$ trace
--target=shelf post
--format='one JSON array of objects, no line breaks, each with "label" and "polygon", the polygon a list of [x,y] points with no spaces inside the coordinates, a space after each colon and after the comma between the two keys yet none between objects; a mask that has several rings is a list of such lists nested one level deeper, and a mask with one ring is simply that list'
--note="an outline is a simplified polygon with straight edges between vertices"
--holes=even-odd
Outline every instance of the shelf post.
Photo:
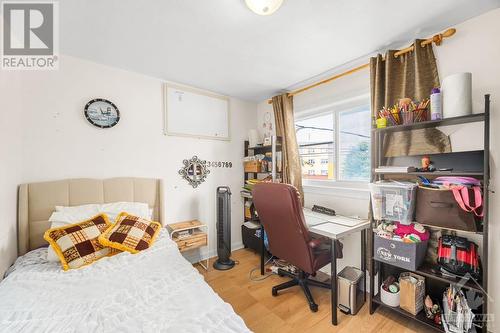
[{"label": "shelf post", "polygon": [[275,135],[271,136],[272,152],[272,174],[271,172],[273,182],[277,181],[276,180],[276,160],[277,162],[276,155],[276,141],[277,139]]},{"label": "shelf post", "polygon": [[[489,236],[488,232],[489,222],[489,196],[490,174],[490,168],[489,166],[490,160],[490,96],[491,95],[487,94],[483,97],[485,98],[484,123],[484,158],[483,173],[484,171],[483,180],[483,210],[484,214],[483,221],[483,254],[482,283],[481,283],[487,295],[488,291],[488,269],[489,263],[488,252]],[[488,296],[483,294],[483,325],[482,332],[487,333],[488,305]]]}]

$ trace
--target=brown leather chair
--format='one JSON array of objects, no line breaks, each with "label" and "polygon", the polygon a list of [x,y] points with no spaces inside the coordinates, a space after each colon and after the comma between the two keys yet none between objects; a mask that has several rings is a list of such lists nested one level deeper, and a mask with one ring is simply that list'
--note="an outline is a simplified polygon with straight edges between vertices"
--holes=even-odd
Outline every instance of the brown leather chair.
[{"label": "brown leather chair", "polygon": [[270,250],[273,255],[288,262],[298,268],[298,274],[293,274],[279,268],[278,275],[283,276],[289,276],[292,280],[273,287],[272,295],[277,297],[278,291],[297,285],[301,287],[309,303],[310,309],[314,312],[318,311],[318,306],[314,301],[308,285],[321,287],[330,289],[330,284],[312,280],[307,277],[315,275],[316,271],[331,262],[331,254],[325,239],[313,239],[309,233],[305,220],[298,192],[295,187],[286,184],[272,183],[260,183],[253,188],[253,201],[261,222],[267,234]]}]

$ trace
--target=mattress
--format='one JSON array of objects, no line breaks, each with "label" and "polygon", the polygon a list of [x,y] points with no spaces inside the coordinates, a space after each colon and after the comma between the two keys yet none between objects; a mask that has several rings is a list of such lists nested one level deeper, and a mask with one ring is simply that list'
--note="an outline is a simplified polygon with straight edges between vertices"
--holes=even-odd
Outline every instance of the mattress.
[{"label": "mattress", "polygon": [[46,248],[34,250],[19,258],[7,273],[6,277],[0,284],[0,332],[249,332],[242,319],[206,283],[203,278],[193,266],[182,257],[175,244],[163,229],[153,247],[138,254],[121,253],[112,257],[102,259],[84,268],[63,272],[59,264],[46,261]]}]

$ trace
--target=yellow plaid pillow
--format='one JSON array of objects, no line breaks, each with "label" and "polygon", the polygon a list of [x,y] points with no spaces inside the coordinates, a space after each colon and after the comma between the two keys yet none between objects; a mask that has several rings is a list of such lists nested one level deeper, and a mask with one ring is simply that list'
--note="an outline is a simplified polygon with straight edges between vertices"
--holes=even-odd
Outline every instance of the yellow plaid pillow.
[{"label": "yellow plaid pillow", "polygon": [[111,247],[112,248],[133,253],[137,253],[148,248],[153,244],[161,229],[161,224],[157,222],[149,221],[145,219],[122,212],[117,217],[114,224],[107,229],[103,234],[99,236],[99,241],[102,245]]},{"label": "yellow plaid pillow", "polygon": [[64,226],[47,230],[44,235],[44,239],[48,241],[61,261],[64,270],[79,268],[88,265],[101,258],[115,253],[115,249],[111,254],[112,249],[106,247],[99,243],[98,238],[111,224],[105,214],[100,214],[88,220],[74,224]]}]

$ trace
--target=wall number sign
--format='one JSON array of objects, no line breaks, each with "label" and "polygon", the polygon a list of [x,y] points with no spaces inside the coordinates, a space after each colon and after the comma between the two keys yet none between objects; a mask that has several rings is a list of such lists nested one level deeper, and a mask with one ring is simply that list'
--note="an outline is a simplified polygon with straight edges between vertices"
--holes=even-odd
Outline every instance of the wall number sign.
[{"label": "wall number sign", "polygon": [[206,164],[207,167],[216,168],[232,168],[232,162],[224,161],[207,161]]}]

